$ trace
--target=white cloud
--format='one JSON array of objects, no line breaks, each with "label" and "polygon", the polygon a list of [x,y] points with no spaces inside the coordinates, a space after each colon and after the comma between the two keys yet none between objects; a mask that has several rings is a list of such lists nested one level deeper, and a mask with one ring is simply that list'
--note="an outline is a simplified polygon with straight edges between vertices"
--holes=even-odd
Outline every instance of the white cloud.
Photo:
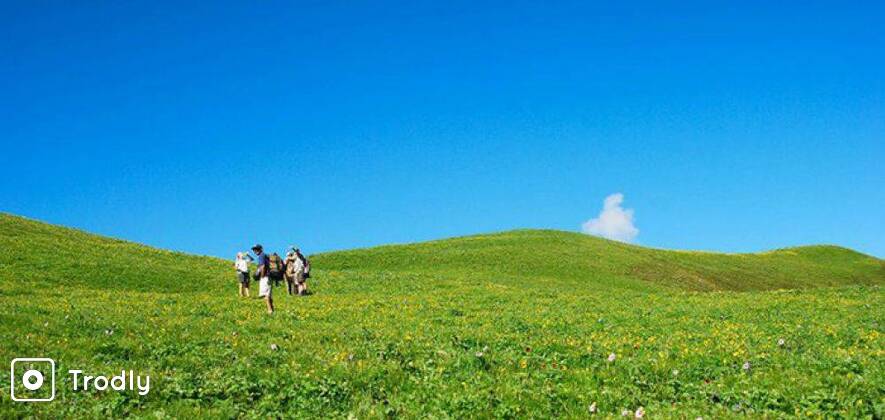
[{"label": "white cloud", "polygon": [[621,208],[624,198],[623,193],[614,193],[605,198],[603,208],[598,217],[586,221],[582,226],[582,231],[587,234],[593,235],[624,242],[631,242],[635,239],[639,232],[633,222],[633,210]]}]

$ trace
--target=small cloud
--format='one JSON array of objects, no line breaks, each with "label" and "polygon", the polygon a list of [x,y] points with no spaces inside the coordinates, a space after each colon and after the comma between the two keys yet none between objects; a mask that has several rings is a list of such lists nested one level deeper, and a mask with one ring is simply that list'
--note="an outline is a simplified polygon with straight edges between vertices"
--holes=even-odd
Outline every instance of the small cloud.
[{"label": "small cloud", "polygon": [[598,217],[586,221],[582,226],[582,231],[587,234],[604,237],[605,238],[625,242],[631,242],[635,239],[639,232],[633,222],[633,209],[625,209],[621,207],[624,197],[622,193],[614,193],[605,198],[604,202],[604,206]]}]

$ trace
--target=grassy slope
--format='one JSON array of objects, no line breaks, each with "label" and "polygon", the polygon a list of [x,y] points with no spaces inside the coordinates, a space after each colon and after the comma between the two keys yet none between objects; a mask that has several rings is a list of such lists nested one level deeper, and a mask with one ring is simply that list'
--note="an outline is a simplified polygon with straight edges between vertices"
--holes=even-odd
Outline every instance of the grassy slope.
[{"label": "grassy slope", "polygon": [[[417,244],[388,246],[316,255],[312,261],[318,270],[350,272],[448,273],[475,276],[477,281],[492,280],[503,277],[558,282],[586,282],[609,287],[654,288],[662,287],[692,290],[729,290],[742,291],[859,284],[881,284],[885,278],[885,262],[848,249],[832,246],[799,247],[757,254],[725,254],[656,250],[561,231],[524,230],[443,240]],[[88,287],[181,292],[219,288],[229,276],[229,263],[218,259],[171,252],[7,215],[0,213],[0,245],[4,251],[0,257],[3,276],[11,276],[20,281],[48,281]]]},{"label": "grassy slope", "polygon": [[[277,295],[278,313],[271,319],[263,314],[261,301],[237,299],[229,262],[168,252],[0,214],[0,359],[42,355],[58,359],[60,371],[73,367],[106,374],[128,367],[151,374],[155,389],[143,400],[126,395],[73,393],[62,385],[56,403],[21,406],[0,398],[0,417],[58,414],[97,416],[141,415],[265,417],[283,412],[304,415],[376,417],[385,416],[583,416],[592,401],[609,416],[642,405],[654,416],[794,415],[824,411],[852,417],[885,414],[885,333],[885,301],[879,287],[885,280],[882,261],[837,247],[803,247],[755,255],[726,255],[652,250],[561,232],[525,231],[316,255],[315,296],[301,299]],[[819,286],[843,286],[795,291],[697,293],[689,290],[748,290]],[[0,381],[6,394],[9,374],[0,370]],[[739,367],[747,360],[754,366],[748,373]],[[617,353],[617,362],[605,362],[609,353]]]},{"label": "grassy slope", "polygon": [[495,234],[472,236],[417,244],[388,246],[320,255],[314,258],[315,265],[328,269],[365,271],[430,272],[459,272],[487,277],[505,276],[591,282],[622,287],[666,287],[691,290],[729,290],[742,291],[859,284],[881,284],[885,278],[885,265],[881,260],[837,246],[806,246],[756,254],[724,254],[657,250],[624,244],[580,234],[557,231],[525,230]]},{"label": "grassy slope", "polygon": [[6,281],[60,284],[90,288],[163,292],[185,292],[208,287],[218,289],[231,264],[217,259],[195,256],[153,248],[135,243],[98,236],[78,230],[55,226],[10,215],[0,213],[0,268],[0,278]]}]

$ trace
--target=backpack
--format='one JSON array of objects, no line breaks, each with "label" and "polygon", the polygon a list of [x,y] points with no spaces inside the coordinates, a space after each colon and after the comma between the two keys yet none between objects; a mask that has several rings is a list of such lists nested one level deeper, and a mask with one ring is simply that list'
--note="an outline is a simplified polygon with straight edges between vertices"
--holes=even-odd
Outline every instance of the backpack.
[{"label": "backpack", "polygon": [[278,254],[274,253],[269,257],[268,264],[268,271],[269,277],[273,278],[277,278],[282,277],[283,264],[281,259]]},{"label": "backpack", "polygon": [[304,267],[303,271],[304,273],[303,277],[306,278],[304,279],[310,278],[310,263],[305,256],[303,259]]}]

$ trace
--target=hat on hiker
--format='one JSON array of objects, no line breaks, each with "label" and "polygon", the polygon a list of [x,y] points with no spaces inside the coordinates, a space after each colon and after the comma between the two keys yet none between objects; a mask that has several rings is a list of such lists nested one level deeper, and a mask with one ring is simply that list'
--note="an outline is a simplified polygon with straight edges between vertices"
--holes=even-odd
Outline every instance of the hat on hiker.
[{"label": "hat on hiker", "polygon": [[293,245],[292,246],[291,244],[290,249],[294,252],[300,251],[300,250],[297,246]]},{"label": "hat on hiker", "polygon": [[262,245],[258,244],[257,244],[250,248],[254,251],[258,251],[263,249]]}]

